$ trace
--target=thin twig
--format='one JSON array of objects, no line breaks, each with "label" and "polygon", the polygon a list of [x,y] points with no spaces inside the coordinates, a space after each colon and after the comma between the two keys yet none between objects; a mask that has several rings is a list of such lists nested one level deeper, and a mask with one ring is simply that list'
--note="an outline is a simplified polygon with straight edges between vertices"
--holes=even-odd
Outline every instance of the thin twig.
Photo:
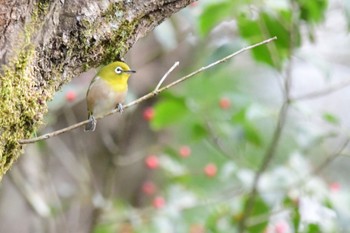
[{"label": "thin twig", "polygon": [[279,114],[277,125],[275,129],[270,143],[263,157],[263,160],[255,175],[251,189],[245,207],[243,215],[240,221],[239,228],[239,232],[243,233],[245,230],[247,222],[246,222],[250,215],[255,204],[256,197],[258,193],[258,185],[260,181],[262,175],[268,167],[275,155],[276,149],[281,137],[282,131],[284,127],[288,111],[289,106],[289,102],[285,102],[282,107]]},{"label": "thin twig", "polygon": [[[182,212],[190,210],[193,210],[197,208],[204,208],[209,206],[216,205],[223,203],[225,204],[226,203],[232,199],[236,198],[244,194],[244,190],[242,188],[238,188],[234,187],[233,189],[231,188],[228,190],[224,190],[224,192],[218,193],[216,195],[206,199],[202,199],[195,202],[179,205],[176,206],[177,210],[182,213]],[[149,216],[154,212],[154,208],[147,207],[143,208],[139,208],[133,211],[129,211],[129,215],[126,216],[125,214],[120,215],[116,218],[111,219],[108,219],[102,223],[106,224],[119,224],[126,221],[125,220],[126,218],[129,219],[134,217],[143,219],[144,217]]]},{"label": "thin twig", "polygon": [[320,172],[337,158],[342,155],[342,154],[345,149],[349,144],[350,142],[350,138],[347,138],[343,144],[339,147],[339,149],[325,158],[322,163],[321,163],[315,168],[314,169],[311,173],[312,175],[316,175],[320,173]]},{"label": "thin twig", "polygon": [[[258,193],[258,187],[261,177],[268,167],[276,154],[277,147],[280,141],[283,129],[285,125],[290,104],[290,94],[292,73],[291,64],[292,66],[291,60],[289,64],[286,71],[286,76],[283,85],[283,103],[279,111],[278,119],[277,120],[277,124],[273,132],[272,138],[263,156],[262,161],[258,169],[255,174],[251,188],[246,201],[242,216],[238,225],[238,232],[243,233],[246,231],[247,225],[247,220],[249,219],[253,209],[254,209],[255,203]],[[293,45],[293,40],[291,44]]]},{"label": "thin twig", "polygon": [[288,192],[292,190],[292,189],[304,187],[310,180],[312,177],[317,175],[325,168],[330,164],[337,158],[343,154],[343,152],[349,144],[350,142],[350,138],[347,138],[344,142],[337,150],[330,154],[316,167],[307,175],[302,178],[303,179],[298,180],[289,186],[291,187],[288,188]]},{"label": "thin twig", "polygon": [[[313,176],[319,174],[320,172],[337,158],[343,154],[343,152],[349,144],[350,142],[350,138],[347,138],[343,144],[335,151],[331,154],[326,157],[310,174],[310,175],[300,181],[296,182],[296,183],[291,185],[290,189],[304,186],[310,179],[312,175]],[[267,221],[270,217],[274,215],[279,214],[285,211],[289,212],[291,210],[285,209],[287,208],[283,208],[277,210],[270,213],[259,215],[258,216],[250,217],[247,221],[246,225],[250,227]]]},{"label": "thin twig", "polygon": [[29,182],[24,182],[23,177],[18,169],[14,168],[15,169],[12,169],[9,176],[10,180],[17,189],[19,192],[19,194],[23,196],[25,201],[26,201],[34,212],[39,216],[43,218],[49,217],[50,215],[50,208],[49,206],[42,197],[37,190],[30,186]]},{"label": "thin twig", "polygon": [[321,97],[335,92],[350,86],[350,80],[340,83],[336,84],[327,88],[326,89],[313,92],[303,95],[292,98],[291,97],[291,101],[295,101],[306,100]]},{"label": "thin twig", "polygon": [[178,66],[179,66],[179,61],[177,61],[164,75],[161,79],[153,92],[156,93],[157,93],[160,87],[165,80],[172,71]]},{"label": "thin twig", "polygon": [[284,213],[288,214],[289,212],[290,214],[291,210],[286,208],[282,208],[275,210],[269,213],[265,213],[255,216],[250,217],[247,222],[247,226],[250,227],[255,226],[259,224],[267,222],[272,216],[278,215]]},{"label": "thin twig", "polygon": [[[277,36],[272,38],[268,39],[250,46],[243,48],[215,62],[201,68],[173,82],[162,88],[160,88],[156,91],[153,91],[128,104],[124,105],[123,108],[124,110],[130,107],[140,103],[155,96],[164,91],[190,78],[217,65],[225,62],[237,55],[254,48],[271,42],[277,39]],[[45,134],[41,136],[29,139],[24,139],[17,141],[21,144],[28,144],[47,139],[61,134],[72,130],[80,127],[88,123],[90,121],[86,120],[70,126],[50,133]],[[94,118],[97,119],[101,119],[108,116],[118,112],[118,109],[115,109],[107,113]]]},{"label": "thin twig", "polygon": [[232,159],[232,154],[228,152],[228,151],[222,144],[219,138],[214,131],[213,127],[211,125],[207,119],[205,126],[206,124],[206,128],[209,133],[208,143],[216,150],[224,156],[229,159]]}]

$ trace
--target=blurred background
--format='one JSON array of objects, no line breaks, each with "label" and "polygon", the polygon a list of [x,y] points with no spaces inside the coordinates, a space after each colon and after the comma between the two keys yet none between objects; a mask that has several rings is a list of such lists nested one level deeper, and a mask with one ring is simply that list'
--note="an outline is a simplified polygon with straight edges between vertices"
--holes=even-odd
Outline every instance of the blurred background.
[{"label": "blurred background", "polygon": [[[239,55],[200,74],[149,100],[99,121],[95,133],[84,133],[82,128],[25,147],[24,153],[3,180],[0,187],[0,232],[28,233],[32,232],[157,233],[187,232],[192,233],[217,232],[237,232],[243,220],[246,232],[287,233],[350,232],[350,197],[349,193],[350,159],[349,147],[350,59],[350,2],[346,0],[246,0],[242,1],[226,0],[217,1],[199,0],[164,22],[153,32],[133,46],[125,60],[137,73],[130,78],[127,103],[153,90],[166,71],[178,60],[181,64],[170,74],[164,85],[249,45],[277,36],[276,41]],[[85,98],[87,88],[97,70],[90,70],[65,85],[52,101],[39,135],[69,126],[87,118]],[[247,208],[247,201],[252,195],[252,186],[258,189],[251,209]]]}]

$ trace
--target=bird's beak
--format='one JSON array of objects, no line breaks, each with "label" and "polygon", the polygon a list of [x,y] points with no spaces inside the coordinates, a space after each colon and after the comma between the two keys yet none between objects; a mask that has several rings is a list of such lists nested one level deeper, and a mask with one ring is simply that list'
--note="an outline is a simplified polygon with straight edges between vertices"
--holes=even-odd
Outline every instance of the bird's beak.
[{"label": "bird's beak", "polygon": [[127,70],[123,72],[127,73],[136,73],[136,71],[134,70]]}]

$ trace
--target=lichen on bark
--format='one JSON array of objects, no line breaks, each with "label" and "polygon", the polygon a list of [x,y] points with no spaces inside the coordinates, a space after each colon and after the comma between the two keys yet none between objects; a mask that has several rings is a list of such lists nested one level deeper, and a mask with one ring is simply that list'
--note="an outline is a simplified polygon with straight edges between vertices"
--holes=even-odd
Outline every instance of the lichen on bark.
[{"label": "lichen on bark", "polygon": [[[11,56],[0,70],[0,180],[21,153],[22,148],[17,140],[28,138],[35,132],[42,121],[43,116],[47,110],[47,103],[53,95],[64,83],[68,82],[76,75],[90,67],[96,67],[122,58],[136,41],[144,36],[165,19],[195,0],[102,0],[69,0],[64,1],[58,0],[33,0],[34,4],[28,9],[33,9],[29,20],[25,20],[22,33],[18,33],[22,37],[17,44],[15,51],[11,51]],[[27,5],[33,3],[20,0],[13,0]],[[17,24],[22,22],[9,20],[8,25],[12,23]]]},{"label": "lichen on bark", "polygon": [[33,12],[32,21],[26,25],[20,39],[21,43],[16,52],[14,58],[10,59],[7,65],[3,65],[0,77],[0,151],[0,179],[5,172],[9,169],[13,162],[17,159],[21,152],[22,146],[17,142],[22,138],[29,137],[40,123],[43,115],[46,111],[46,105],[44,104],[51,96],[50,91],[43,92],[39,92],[38,84],[33,76],[34,71],[33,63],[35,59],[35,48],[32,42],[32,35],[36,27],[41,25],[40,21],[45,13],[46,6],[39,3]]}]

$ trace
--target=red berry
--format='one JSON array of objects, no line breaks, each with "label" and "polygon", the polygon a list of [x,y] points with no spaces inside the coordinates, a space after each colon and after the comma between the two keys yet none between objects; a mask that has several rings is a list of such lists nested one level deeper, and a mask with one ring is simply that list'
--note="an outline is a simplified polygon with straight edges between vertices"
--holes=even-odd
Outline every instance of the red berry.
[{"label": "red berry", "polygon": [[286,233],[288,231],[288,227],[289,228],[287,223],[283,221],[276,223],[274,231],[276,233]]},{"label": "red berry", "polygon": [[179,150],[179,153],[181,157],[185,158],[190,156],[191,154],[191,148],[189,146],[183,145],[185,146],[181,146]]},{"label": "red berry", "polygon": [[165,206],[165,200],[162,196],[158,196],[154,198],[152,204],[154,208],[159,209]]},{"label": "red berry", "polygon": [[194,2],[190,4],[191,7],[195,7],[198,6],[198,2]]},{"label": "red berry", "polygon": [[231,103],[229,99],[225,97],[224,97],[220,99],[219,104],[220,108],[224,110],[228,109],[231,105]]},{"label": "red berry", "polygon": [[155,113],[154,114],[154,109],[152,107],[148,107],[144,110],[143,114],[143,118],[147,121],[151,121],[154,117]]},{"label": "red berry", "polygon": [[158,160],[157,156],[153,155],[150,155],[146,157],[145,162],[146,166],[150,169],[154,169],[158,168],[159,164],[159,160]]},{"label": "red berry", "polygon": [[189,233],[204,233],[205,231],[204,227],[202,225],[198,224],[193,224],[190,226]]},{"label": "red berry", "polygon": [[155,193],[156,189],[156,185],[151,181],[145,181],[142,186],[142,192],[148,195],[151,195]]},{"label": "red berry", "polygon": [[69,102],[73,102],[76,98],[76,93],[75,92],[71,90],[72,91],[68,91],[65,96],[66,100]]},{"label": "red berry", "polygon": [[208,177],[212,177],[216,175],[217,173],[217,168],[215,164],[211,163],[207,164],[204,168],[204,172]]},{"label": "red berry", "polygon": [[341,186],[340,185],[338,182],[332,182],[329,186],[329,187],[332,192],[336,192],[340,191]]}]

